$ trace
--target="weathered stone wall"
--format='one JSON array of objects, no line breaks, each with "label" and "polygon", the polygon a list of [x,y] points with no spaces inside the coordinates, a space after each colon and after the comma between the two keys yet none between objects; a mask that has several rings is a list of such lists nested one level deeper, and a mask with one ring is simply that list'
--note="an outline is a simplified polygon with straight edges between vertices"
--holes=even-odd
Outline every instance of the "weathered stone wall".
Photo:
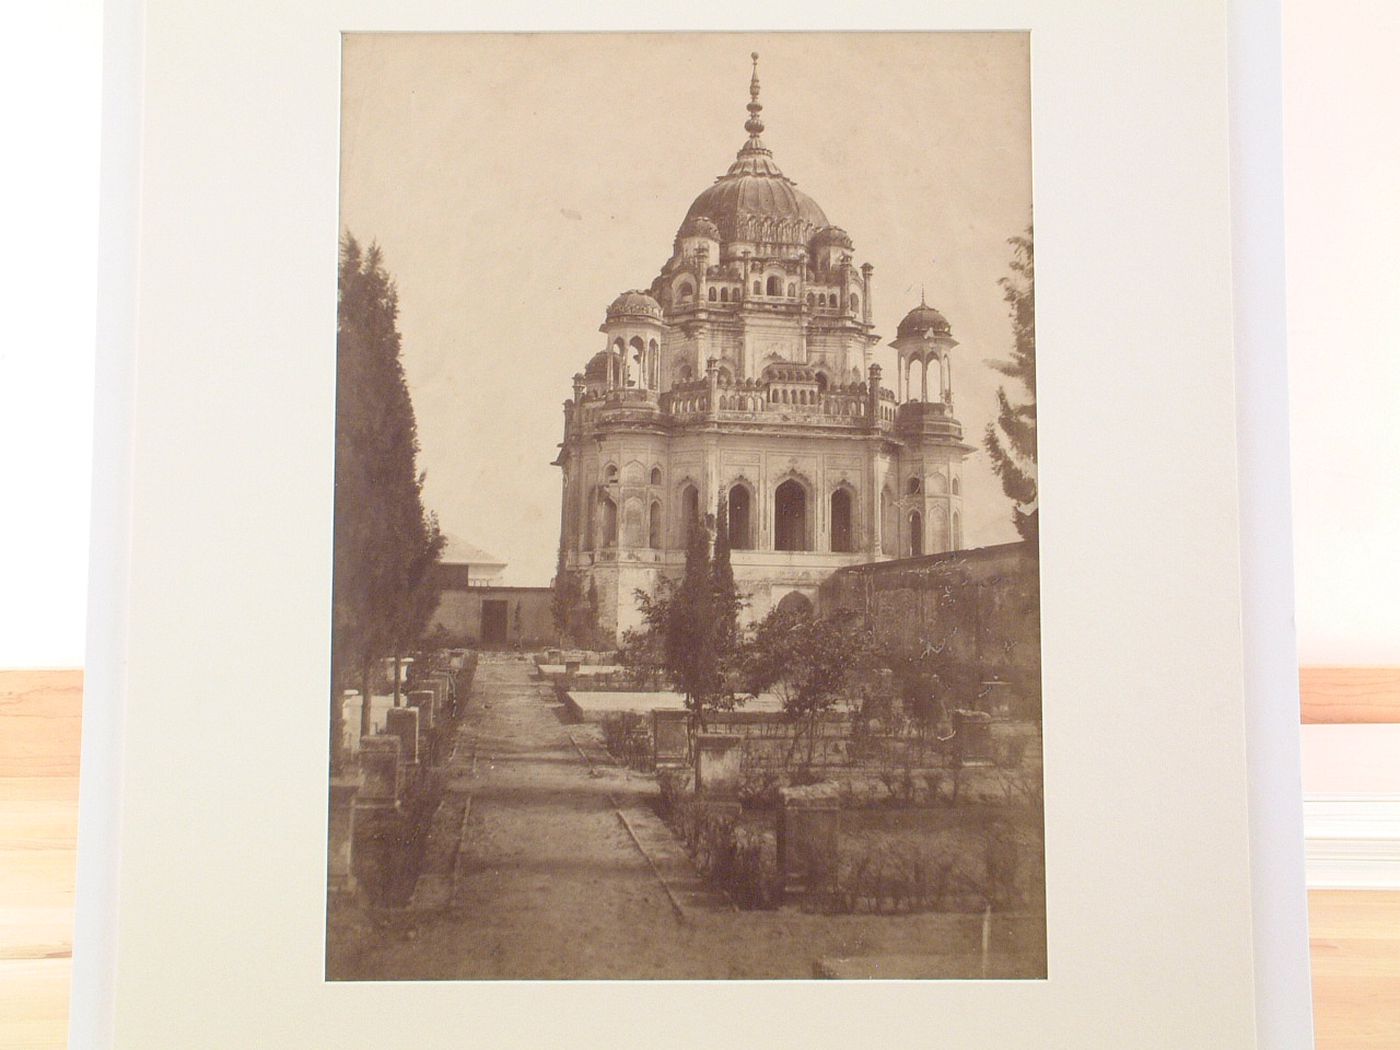
[{"label": "weathered stone wall", "polygon": [[1038,551],[1035,543],[1016,543],[842,568],[822,585],[820,605],[824,613],[846,608],[858,614],[879,639],[911,658],[927,653],[962,666],[980,681],[1001,680],[1012,683],[1023,696],[1038,699],[1040,691],[1040,596]]},{"label": "weathered stone wall", "polygon": [[552,611],[552,589],[545,587],[465,586],[454,579],[446,579],[437,606],[428,625],[430,633],[441,627],[449,644],[476,646],[483,645],[483,604],[488,601],[505,601],[508,607],[506,623],[507,635],[504,645],[530,647],[556,644],[557,640]]}]

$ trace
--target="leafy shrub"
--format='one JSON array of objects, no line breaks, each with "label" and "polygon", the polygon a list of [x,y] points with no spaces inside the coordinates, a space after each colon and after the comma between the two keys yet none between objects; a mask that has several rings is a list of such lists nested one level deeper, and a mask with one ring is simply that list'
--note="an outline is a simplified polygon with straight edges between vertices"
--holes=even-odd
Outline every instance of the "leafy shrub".
[{"label": "leafy shrub", "polygon": [[770,770],[746,771],[738,789],[738,797],[745,809],[774,809],[780,802],[780,790],[782,786],[782,778],[775,772]]},{"label": "leafy shrub", "polygon": [[657,770],[657,778],[660,791],[660,807],[662,816],[669,821],[675,817],[678,807],[689,798],[693,780],[693,774],[689,768]]},{"label": "leafy shrub", "polygon": [[746,910],[777,908],[782,898],[782,880],[777,870],[776,861],[768,856],[761,838],[738,826],[732,816],[719,812],[702,800],[691,797],[674,799],[670,810],[674,826],[699,870],[709,883],[724,892],[739,908]]},{"label": "leafy shrub", "polygon": [[850,914],[859,912],[888,913],[953,910],[959,903],[970,908],[979,906],[984,897],[980,873],[971,872],[954,857],[946,852],[917,848],[876,847],[839,858],[809,900],[809,906],[831,913]]},{"label": "leafy shrub", "polygon": [[641,771],[650,771],[652,767],[652,740],[649,720],[637,712],[622,712],[603,716],[601,724],[605,746],[614,758],[629,768]]}]

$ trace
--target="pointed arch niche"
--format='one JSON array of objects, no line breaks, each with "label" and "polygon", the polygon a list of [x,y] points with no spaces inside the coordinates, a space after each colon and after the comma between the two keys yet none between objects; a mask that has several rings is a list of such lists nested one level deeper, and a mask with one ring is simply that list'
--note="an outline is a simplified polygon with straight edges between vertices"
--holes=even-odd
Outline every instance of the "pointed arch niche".
[{"label": "pointed arch niche", "polygon": [[854,493],[848,485],[840,485],[832,492],[830,498],[830,550],[835,553],[852,553],[856,551],[855,506]]},{"label": "pointed arch niche", "polygon": [[734,483],[727,492],[728,536],[730,547],[734,550],[752,550],[755,546],[753,524],[754,524],[752,491],[746,483],[740,481]]},{"label": "pointed arch niche", "polygon": [[789,478],[777,486],[774,495],[774,549],[781,551],[806,551],[811,549],[809,535],[810,511],[807,487],[797,478]]}]

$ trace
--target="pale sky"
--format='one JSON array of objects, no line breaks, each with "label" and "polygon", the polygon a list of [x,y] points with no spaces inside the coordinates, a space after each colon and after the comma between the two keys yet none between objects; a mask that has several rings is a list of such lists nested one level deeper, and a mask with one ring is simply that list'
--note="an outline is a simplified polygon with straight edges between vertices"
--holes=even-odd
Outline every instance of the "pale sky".
[{"label": "pale sky", "polygon": [[759,51],[765,140],[778,166],[854,238],[856,263],[874,264],[872,303],[886,385],[894,385],[894,328],[926,287],[927,301],[945,314],[961,347],[954,351],[954,404],[968,443],[980,447],[964,468],[965,542],[975,547],[1014,540],[1009,506],[979,444],[1002,378],[985,363],[1011,354],[1011,329],[997,280],[1008,273],[1008,238],[1023,231],[1031,219],[1029,47],[1025,34],[374,34],[348,37],[345,44],[341,195],[342,227],[380,245],[399,290],[404,361],[418,419],[426,500],[446,531],[507,560],[506,583],[544,586],[553,574],[559,533],[560,471],[553,466],[572,377],[604,344],[599,329],[607,304],[622,290],[650,285],[692,200],[726,170],[744,141],[751,51]]}]

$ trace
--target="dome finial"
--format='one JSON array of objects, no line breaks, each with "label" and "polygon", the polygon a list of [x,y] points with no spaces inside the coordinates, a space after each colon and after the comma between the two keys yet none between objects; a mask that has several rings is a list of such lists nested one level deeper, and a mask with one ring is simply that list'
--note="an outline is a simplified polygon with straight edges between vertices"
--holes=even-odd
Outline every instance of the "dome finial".
[{"label": "dome finial", "polygon": [[921,307],[927,307],[925,295],[925,287],[921,284]]},{"label": "dome finial", "polygon": [[760,116],[763,106],[759,101],[760,83],[757,72],[758,52],[751,52],[753,68],[750,86],[751,100],[746,107],[750,115],[744,126],[749,133],[752,140],[756,140],[763,131],[765,126]]}]

